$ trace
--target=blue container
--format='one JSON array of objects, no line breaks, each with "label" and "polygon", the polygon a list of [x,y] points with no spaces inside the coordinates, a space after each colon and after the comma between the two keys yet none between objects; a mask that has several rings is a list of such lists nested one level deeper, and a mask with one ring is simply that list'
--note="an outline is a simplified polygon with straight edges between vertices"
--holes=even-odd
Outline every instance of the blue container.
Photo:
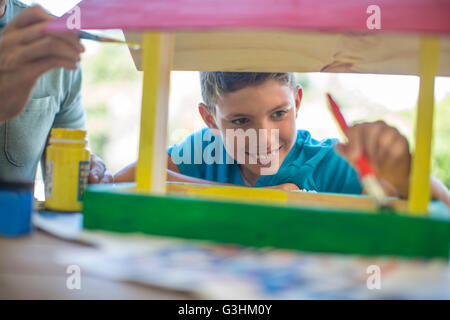
[{"label": "blue container", "polygon": [[5,236],[10,237],[24,235],[31,232],[31,216],[33,209],[33,183],[13,182],[6,182],[0,181],[0,236]]}]

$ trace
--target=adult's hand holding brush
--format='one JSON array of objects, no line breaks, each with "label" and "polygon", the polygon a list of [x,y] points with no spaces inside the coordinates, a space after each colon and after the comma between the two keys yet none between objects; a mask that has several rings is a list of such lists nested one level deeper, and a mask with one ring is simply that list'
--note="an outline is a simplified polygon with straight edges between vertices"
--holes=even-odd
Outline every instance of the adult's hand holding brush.
[{"label": "adult's hand holding brush", "polygon": [[84,50],[77,35],[69,33],[44,33],[44,27],[54,19],[41,6],[34,6],[24,10],[7,25],[2,30],[0,37],[0,121],[12,118],[21,113],[26,106],[31,96],[32,91],[39,77],[49,70],[57,68],[65,68],[71,70],[76,70],[81,54]]}]

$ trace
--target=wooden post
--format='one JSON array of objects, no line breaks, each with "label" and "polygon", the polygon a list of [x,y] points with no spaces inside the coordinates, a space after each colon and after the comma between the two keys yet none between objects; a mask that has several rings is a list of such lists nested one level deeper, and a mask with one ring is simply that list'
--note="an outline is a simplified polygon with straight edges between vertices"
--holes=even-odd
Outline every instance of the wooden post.
[{"label": "wooden post", "polygon": [[139,153],[138,162],[136,172],[137,190],[142,191],[156,193],[165,193],[165,186],[167,163],[166,143],[167,139],[168,105],[170,78],[170,73],[172,65],[173,47],[173,35],[169,34],[154,32],[148,32],[144,34],[143,49],[143,69],[144,73],[143,84]]},{"label": "wooden post", "polygon": [[433,125],[434,93],[434,79],[437,73],[438,69],[439,40],[434,37],[425,36],[421,39],[419,60],[420,66],[420,85],[416,121],[416,139],[410,181],[409,204],[409,211],[415,215],[427,215],[427,210],[430,199],[430,181],[431,159],[431,148]]}]

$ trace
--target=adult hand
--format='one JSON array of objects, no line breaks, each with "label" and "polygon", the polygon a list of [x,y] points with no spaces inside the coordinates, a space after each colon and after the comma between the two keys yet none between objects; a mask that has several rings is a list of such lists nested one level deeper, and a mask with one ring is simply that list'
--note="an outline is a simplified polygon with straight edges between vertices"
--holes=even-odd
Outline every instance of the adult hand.
[{"label": "adult hand", "polygon": [[39,6],[34,6],[23,11],[6,26],[0,35],[0,121],[9,119],[17,115],[26,107],[34,86],[41,75],[50,70],[56,68],[77,69],[77,64],[80,60],[80,54],[85,50],[76,34],[68,33],[44,33],[43,29],[54,18]]}]

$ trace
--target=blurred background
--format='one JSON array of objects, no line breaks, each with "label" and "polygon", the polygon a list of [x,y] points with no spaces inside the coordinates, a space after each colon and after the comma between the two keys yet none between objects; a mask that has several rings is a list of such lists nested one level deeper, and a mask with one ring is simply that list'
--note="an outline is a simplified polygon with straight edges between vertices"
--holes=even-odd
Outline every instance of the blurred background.
[{"label": "blurred background", "polygon": [[[91,146],[94,152],[102,158],[113,173],[137,159],[138,149],[142,79],[142,73],[137,71],[127,46],[120,45],[101,44],[90,41],[84,41],[86,51],[82,59],[81,67],[83,71],[83,102],[87,112],[87,125]],[[327,108],[325,93],[330,91],[341,104],[345,116],[349,122],[382,120],[396,127],[413,143],[415,108],[418,94],[419,80],[416,76],[390,76],[384,75],[307,73],[297,75],[298,82],[303,86],[304,95],[297,123],[298,128],[310,131],[313,137],[317,139],[342,137]],[[172,72],[169,115],[168,145],[181,141],[188,135],[204,126],[197,109],[201,98],[198,72]],[[432,173],[440,179],[450,188],[450,78],[437,77],[435,95],[436,102],[432,166]],[[36,2],[40,3],[55,14],[59,15],[70,9],[79,1],[75,0],[41,0]],[[101,33],[114,37],[123,38],[122,32],[115,30]],[[27,4],[32,2],[24,0]]]}]

